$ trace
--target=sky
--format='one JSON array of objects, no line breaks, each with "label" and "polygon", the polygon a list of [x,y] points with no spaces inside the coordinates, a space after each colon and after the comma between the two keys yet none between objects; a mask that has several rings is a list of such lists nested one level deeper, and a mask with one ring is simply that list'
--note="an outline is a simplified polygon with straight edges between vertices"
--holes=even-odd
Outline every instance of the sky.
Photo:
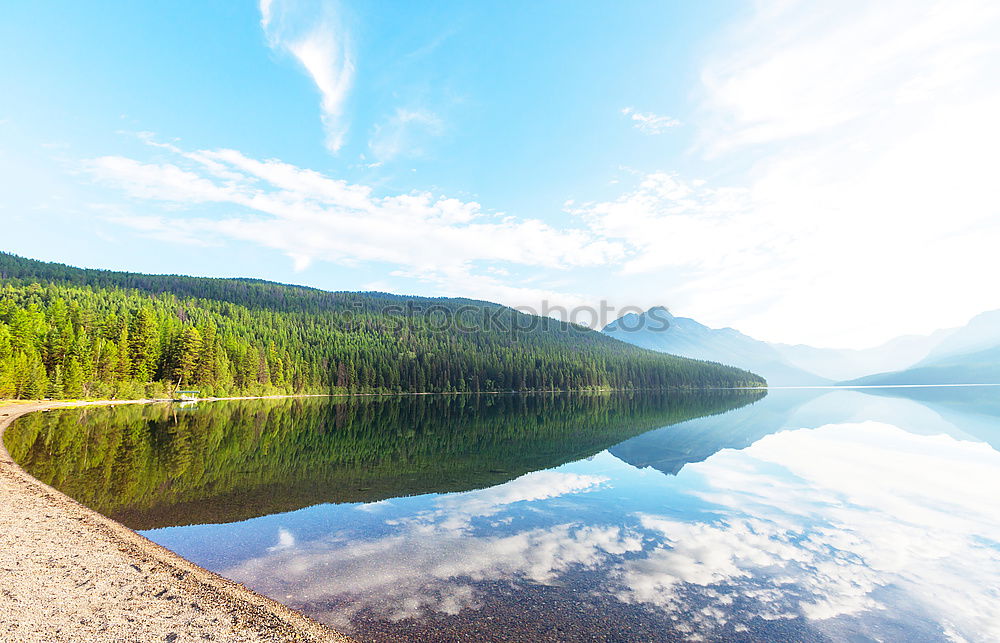
[{"label": "sky", "polygon": [[325,288],[484,299],[540,311],[563,306],[581,323],[599,322],[586,308],[643,308],[660,305],[714,327],[728,326],[767,341],[862,348],[903,335],[962,325],[978,312],[1000,308],[1000,180],[996,179],[1000,137],[1000,4],[989,0],[809,3],[785,0],[770,2],[412,2],[308,0],[211,3],[58,2],[11,2],[0,25],[0,250],[79,266],[207,276],[247,276]]}]

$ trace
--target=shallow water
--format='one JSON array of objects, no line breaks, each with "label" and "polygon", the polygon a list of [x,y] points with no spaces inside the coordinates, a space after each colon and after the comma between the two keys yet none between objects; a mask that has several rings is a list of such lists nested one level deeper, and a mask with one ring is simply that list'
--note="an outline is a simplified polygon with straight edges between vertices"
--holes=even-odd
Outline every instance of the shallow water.
[{"label": "shallow water", "polygon": [[773,390],[764,398],[752,393],[439,397],[360,400],[210,403],[189,410],[166,406],[62,411],[21,419],[6,439],[13,456],[34,474],[200,564],[365,640],[686,640],[999,640],[1000,620],[1000,388],[849,390]]}]

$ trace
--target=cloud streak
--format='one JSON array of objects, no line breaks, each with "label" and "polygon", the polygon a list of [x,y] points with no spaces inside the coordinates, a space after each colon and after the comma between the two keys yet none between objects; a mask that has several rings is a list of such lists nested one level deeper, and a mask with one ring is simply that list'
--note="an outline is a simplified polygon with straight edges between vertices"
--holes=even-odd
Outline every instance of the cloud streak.
[{"label": "cloud streak", "polygon": [[335,5],[330,1],[321,2],[317,8],[295,0],[260,0],[261,26],[268,44],[273,50],[291,54],[310,76],[321,96],[321,118],[325,132],[327,149],[336,153],[343,146],[347,130],[344,120],[344,105],[353,81],[355,67],[346,31],[341,25]]}]

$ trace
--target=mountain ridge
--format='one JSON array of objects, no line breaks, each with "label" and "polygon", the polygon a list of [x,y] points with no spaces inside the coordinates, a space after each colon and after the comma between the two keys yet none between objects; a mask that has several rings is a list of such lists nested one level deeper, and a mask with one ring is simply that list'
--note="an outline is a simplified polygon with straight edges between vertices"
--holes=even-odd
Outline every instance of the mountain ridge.
[{"label": "mountain ridge", "polygon": [[630,313],[608,324],[602,329],[603,333],[644,348],[695,359],[700,359],[726,364],[739,365],[753,363],[756,371],[765,377],[771,385],[815,385],[830,384],[831,380],[788,364],[771,345],[748,336],[732,328],[712,329],[692,319],[673,315],[665,307],[654,307],[642,314]]}]

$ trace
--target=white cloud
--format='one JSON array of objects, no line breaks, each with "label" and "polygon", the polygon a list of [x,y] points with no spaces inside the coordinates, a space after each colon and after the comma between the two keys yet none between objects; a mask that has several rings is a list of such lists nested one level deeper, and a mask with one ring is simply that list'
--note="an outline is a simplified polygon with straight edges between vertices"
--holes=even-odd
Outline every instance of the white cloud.
[{"label": "white cloud", "polygon": [[343,121],[344,104],[352,83],[355,69],[347,34],[340,23],[335,3],[331,0],[325,0],[316,5],[296,0],[260,0],[261,25],[270,48],[292,54],[311,77],[320,93],[322,120],[326,133],[326,146],[334,153],[342,147],[347,129]]},{"label": "white cloud", "polygon": [[[537,305],[541,299],[568,299],[565,295],[537,285],[510,285],[486,269],[504,265],[560,270],[570,267],[602,265],[623,255],[622,245],[599,238],[585,229],[557,229],[537,219],[521,219],[484,212],[478,203],[419,192],[377,197],[369,187],[333,178],[276,160],[256,160],[233,150],[183,151],[172,145],[156,144],[172,156],[170,163],[147,163],[124,157],[103,157],[87,162],[87,170],[99,180],[120,188],[137,198],[161,202],[174,209],[227,205],[223,217],[177,217],[191,236],[245,240],[286,253],[300,270],[317,260],[352,265],[368,262],[390,263],[396,273],[434,283],[448,294],[493,297],[511,305]],[[162,217],[150,216],[116,217],[116,221],[145,231],[162,223]]]},{"label": "white cloud", "polygon": [[535,501],[594,490],[609,482],[608,477],[549,471],[540,471],[527,474],[510,482],[493,487],[476,491],[445,496],[437,504],[439,510],[420,519],[425,520],[429,517],[446,527],[453,529],[462,529],[467,528],[473,517],[482,517],[494,515],[502,509],[518,502]]},{"label": "white cloud", "polygon": [[681,125],[680,121],[669,116],[660,115],[650,112],[639,112],[631,107],[626,107],[621,110],[622,114],[630,119],[634,127],[644,133],[654,135],[665,133],[669,129]]},{"label": "white cloud", "polygon": [[273,0],[260,0],[259,4],[259,8],[261,15],[261,28],[266,31],[269,28],[271,20],[271,11]]},{"label": "white cloud", "polygon": [[857,0],[822,6],[798,0],[775,3],[758,3],[749,18],[733,26],[717,40],[719,54],[709,60],[702,73],[705,108],[712,119],[702,123],[705,142],[715,153],[729,148],[827,134],[842,134],[861,127],[851,139],[860,138],[879,128],[896,129],[902,116],[906,130],[940,107],[947,113],[969,100],[996,93],[987,81],[995,70],[998,47],[995,37],[1000,7],[988,0],[943,1],[939,0],[892,0],[875,5]]},{"label": "white cloud", "polygon": [[199,203],[228,200],[232,195],[226,188],[200,176],[196,173],[181,168],[173,164],[150,164],[123,157],[113,156],[98,157],[86,163],[84,167],[97,177],[113,178],[115,183],[133,197],[144,199],[192,203]]},{"label": "white cloud", "polygon": [[[651,604],[668,611],[692,612],[691,621],[700,632],[707,633],[732,621],[748,622],[757,617],[768,620],[805,618],[819,620],[846,614],[857,614],[882,607],[869,595],[881,584],[878,574],[859,565],[847,566],[826,551],[813,551],[798,544],[805,530],[801,524],[788,529],[765,520],[729,518],[715,524],[682,522],[644,514],[640,519],[644,528],[660,533],[665,544],[653,548],[647,555],[623,563],[613,576],[625,588],[617,594],[622,602]],[[735,598],[752,599],[735,611],[732,607]],[[704,601],[710,608],[694,612],[689,607]]]}]

